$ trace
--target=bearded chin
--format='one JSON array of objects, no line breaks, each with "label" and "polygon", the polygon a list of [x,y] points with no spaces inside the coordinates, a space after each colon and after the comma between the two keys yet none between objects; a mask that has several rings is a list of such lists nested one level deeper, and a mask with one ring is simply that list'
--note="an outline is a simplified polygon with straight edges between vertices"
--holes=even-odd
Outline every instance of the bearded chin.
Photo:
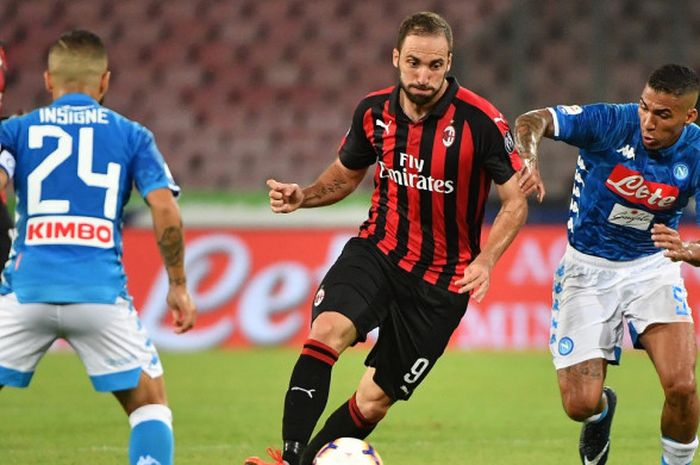
[{"label": "bearded chin", "polygon": [[417,105],[422,106],[429,104],[433,99],[439,90],[438,89],[433,92],[429,94],[413,94],[408,86],[401,82],[401,87],[409,100],[413,103]]}]

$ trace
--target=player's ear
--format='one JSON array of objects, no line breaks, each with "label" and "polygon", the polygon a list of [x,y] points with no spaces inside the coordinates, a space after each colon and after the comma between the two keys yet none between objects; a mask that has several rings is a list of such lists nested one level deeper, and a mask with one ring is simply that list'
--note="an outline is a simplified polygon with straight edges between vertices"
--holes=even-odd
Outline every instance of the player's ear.
[{"label": "player's ear", "polygon": [[393,66],[398,69],[400,53],[398,49],[394,48],[392,54],[392,58]]},{"label": "player's ear", "polygon": [[698,112],[697,108],[691,108],[687,113],[686,120],[685,124],[687,125],[693,123],[697,120],[698,116]]},{"label": "player's ear", "polygon": [[453,53],[451,51],[449,52],[448,53],[448,57],[447,62],[446,71],[449,72],[451,68],[452,62]]},{"label": "player's ear", "polygon": [[97,100],[102,100],[108,89],[111,75],[111,72],[108,70],[103,73],[103,74],[100,79],[100,83],[99,94],[100,98]]},{"label": "player's ear", "polygon": [[53,93],[53,85],[51,76],[48,71],[45,71],[43,75],[44,79],[45,88],[49,93]]}]

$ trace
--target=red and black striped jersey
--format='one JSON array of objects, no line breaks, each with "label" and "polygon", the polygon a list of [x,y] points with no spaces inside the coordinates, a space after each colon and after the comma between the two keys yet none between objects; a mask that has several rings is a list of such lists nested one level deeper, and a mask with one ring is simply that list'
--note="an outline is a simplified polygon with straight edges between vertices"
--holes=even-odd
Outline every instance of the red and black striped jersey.
[{"label": "red and black striped jersey", "polygon": [[460,86],[454,78],[448,78],[448,88],[427,116],[419,122],[413,122],[404,114],[399,103],[399,85],[369,94],[357,105],[351,126],[339,149],[340,160],[348,169],[361,169],[377,163],[369,218],[360,227],[359,236],[370,240],[396,265],[442,288],[457,292],[455,280],[462,276],[466,267],[480,252],[480,238],[486,201],[492,180],[499,184],[507,182],[521,166],[508,125],[503,115],[485,99]]}]

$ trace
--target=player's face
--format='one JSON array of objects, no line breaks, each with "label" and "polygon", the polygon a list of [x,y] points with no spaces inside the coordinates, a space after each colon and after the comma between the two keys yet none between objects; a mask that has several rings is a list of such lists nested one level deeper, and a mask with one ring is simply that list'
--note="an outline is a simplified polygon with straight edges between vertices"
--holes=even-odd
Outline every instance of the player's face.
[{"label": "player's face", "polygon": [[693,93],[677,96],[663,92],[658,92],[652,89],[647,85],[643,91],[639,103],[639,114],[643,145],[649,150],[658,150],[671,146],[677,141],[686,125],[696,121],[698,113],[694,106],[697,100],[698,95]]},{"label": "player's face", "polygon": [[401,87],[407,98],[417,106],[425,106],[436,102],[442,94],[441,93],[446,87],[446,75],[451,65],[451,54],[447,40],[444,35],[409,35],[405,37],[401,50],[393,49],[393,64],[399,71],[399,78]]}]

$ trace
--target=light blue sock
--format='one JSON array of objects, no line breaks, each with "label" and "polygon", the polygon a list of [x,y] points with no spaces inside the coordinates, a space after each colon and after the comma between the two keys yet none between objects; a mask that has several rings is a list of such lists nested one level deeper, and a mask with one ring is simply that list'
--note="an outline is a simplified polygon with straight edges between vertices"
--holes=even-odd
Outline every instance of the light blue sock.
[{"label": "light blue sock", "polygon": [[130,465],[173,465],[174,443],[172,428],[172,413],[167,406],[159,404],[149,404],[136,409],[129,417],[131,428],[129,451]]}]

